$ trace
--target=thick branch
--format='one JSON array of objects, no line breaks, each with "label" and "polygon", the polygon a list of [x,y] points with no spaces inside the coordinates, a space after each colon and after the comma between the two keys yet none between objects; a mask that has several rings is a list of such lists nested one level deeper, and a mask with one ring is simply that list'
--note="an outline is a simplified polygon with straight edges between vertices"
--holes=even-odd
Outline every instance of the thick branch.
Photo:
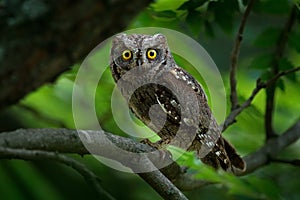
[{"label": "thick branch", "polygon": [[167,174],[169,179],[180,189],[186,191],[193,190],[199,188],[201,188],[207,185],[212,184],[210,182],[201,180],[195,178],[193,173],[185,173],[187,172],[187,168],[185,167],[181,167],[175,162],[173,162],[173,163],[166,167],[160,170],[165,174]]},{"label": "thick branch", "polygon": [[259,80],[257,80],[257,84],[250,96],[241,106],[231,112],[222,125],[222,131],[225,131],[230,125],[234,123],[237,116],[246,108],[251,105],[251,103],[260,90],[264,88],[268,88],[271,84],[275,83],[279,78],[288,74],[296,72],[300,70],[300,66],[298,66],[298,67],[284,71],[282,71],[271,78],[271,79],[264,83]]},{"label": "thick branch", "polygon": [[275,157],[285,148],[290,145],[296,141],[300,138],[300,121],[299,121],[295,124],[284,133],[278,137],[268,140],[264,146],[255,152],[245,157],[244,159],[247,165],[247,170],[239,175],[242,175],[248,174],[263,166],[267,164],[271,161],[270,158]]},{"label": "thick branch", "polygon": [[[157,191],[164,199],[175,200],[189,200],[185,196],[178,188],[173,186],[173,183],[158,170],[147,173],[140,173],[139,176],[141,177]],[[162,191],[164,192],[159,192]]]},{"label": "thick branch", "polygon": [[[82,155],[91,153],[85,148],[84,144],[89,144],[89,150],[93,152],[93,154],[100,155],[118,161],[124,165],[131,168],[135,172],[146,172],[138,174],[163,197],[167,199],[171,197],[174,199],[186,199],[182,192],[173,185],[169,180],[175,180],[181,182],[183,187],[187,187],[180,180],[182,177],[180,170],[164,170],[164,175],[159,171],[156,168],[153,163],[157,165],[166,163],[173,163],[172,159],[169,157],[164,157],[162,161],[161,152],[157,152],[150,155],[151,161],[142,153],[152,152],[156,150],[156,149],[144,144],[136,142],[128,138],[125,138],[102,131],[80,131],[64,129],[22,129],[11,132],[5,132],[0,134],[0,147],[20,149],[25,149],[49,151],[63,153],[77,153]],[[169,166],[175,166],[179,169],[180,167],[175,163]],[[147,172],[148,169],[156,169],[156,170]]]},{"label": "thick branch", "polygon": [[96,175],[91,171],[84,166],[84,165],[77,161],[64,155],[52,152],[48,152],[39,150],[35,150],[17,149],[10,148],[0,147],[0,158],[16,159],[31,160],[51,160],[59,162],[68,166],[72,168],[82,175],[89,184],[102,196],[99,197],[106,197],[106,199],[110,199],[111,200],[115,199],[115,198],[111,196],[108,192],[104,190],[100,184],[100,181]]},{"label": "thick branch", "polygon": [[231,57],[230,79],[230,86],[231,90],[230,94],[231,106],[231,110],[233,110],[239,107],[237,91],[236,87],[237,83],[236,78],[236,74],[237,68],[238,58],[240,50],[241,42],[243,38],[243,34],[245,25],[255,0],[250,0],[250,1],[243,15],[240,26],[239,27],[238,33],[236,37],[234,46]]},{"label": "thick branch", "polygon": [[[80,138],[85,142],[89,142],[89,144],[97,149],[97,154],[103,156],[116,160],[127,166],[131,167],[133,171],[141,170],[141,168],[150,169],[155,161],[166,162],[170,161],[169,157],[163,156],[164,161],[161,161],[161,153],[153,154],[151,158],[151,163],[146,157],[135,158],[129,157],[113,150],[112,145],[122,149],[128,152],[142,153],[145,152],[151,152],[155,149],[147,145],[133,141],[133,140],[108,133],[100,131],[80,131],[64,129],[21,129],[11,132],[7,132],[0,134],[0,147],[4,148],[27,149],[31,149],[47,151],[52,151],[62,153],[77,153],[81,155],[88,154],[90,153],[84,146]],[[179,188],[185,190],[190,190],[201,187],[210,183],[195,179],[174,162],[170,165],[159,170],[169,178],[166,178],[157,170],[150,172],[140,174],[140,176],[159,192],[163,196],[168,196],[170,192],[175,192],[178,199],[183,198],[182,194],[178,192],[176,187],[172,186],[170,180]],[[247,168],[245,172],[240,175],[248,174],[269,162],[268,157],[274,157],[285,148],[300,138],[300,121],[299,121],[280,136],[269,141],[260,149],[256,152],[247,156],[244,158],[247,164]],[[137,168],[137,164],[144,164],[145,165],[141,165]],[[99,137],[99,133],[101,133],[102,137]],[[103,137],[107,138],[108,140],[104,139]]]}]

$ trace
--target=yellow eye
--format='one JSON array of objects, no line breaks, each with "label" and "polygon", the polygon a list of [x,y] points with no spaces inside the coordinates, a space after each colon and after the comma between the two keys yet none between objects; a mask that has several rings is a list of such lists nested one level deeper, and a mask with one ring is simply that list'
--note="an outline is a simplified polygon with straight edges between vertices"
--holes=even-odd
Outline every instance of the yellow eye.
[{"label": "yellow eye", "polygon": [[132,58],[132,54],[131,51],[127,50],[124,50],[122,54],[122,58],[126,61]]},{"label": "yellow eye", "polygon": [[156,50],[152,49],[149,49],[147,52],[147,57],[152,60],[156,58],[157,54]]}]

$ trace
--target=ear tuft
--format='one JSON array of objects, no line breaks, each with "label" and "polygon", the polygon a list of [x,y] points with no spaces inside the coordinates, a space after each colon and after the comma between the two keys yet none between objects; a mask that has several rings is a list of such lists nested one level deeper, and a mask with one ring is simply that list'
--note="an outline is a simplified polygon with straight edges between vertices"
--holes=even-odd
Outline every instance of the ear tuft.
[{"label": "ear tuft", "polygon": [[154,39],[164,41],[162,42],[166,42],[167,39],[166,38],[163,34],[159,33],[157,35],[156,33],[153,37]]},{"label": "ear tuft", "polygon": [[127,34],[123,33],[119,33],[121,34],[118,34],[114,36],[112,41],[114,45],[115,44],[118,43],[118,42],[123,40],[124,37],[127,37]]}]

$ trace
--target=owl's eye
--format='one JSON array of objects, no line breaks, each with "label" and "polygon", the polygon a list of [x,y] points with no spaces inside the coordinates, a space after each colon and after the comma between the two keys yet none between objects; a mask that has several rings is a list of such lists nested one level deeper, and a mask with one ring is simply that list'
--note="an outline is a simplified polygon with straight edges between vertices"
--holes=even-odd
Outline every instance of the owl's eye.
[{"label": "owl's eye", "polygon": [[122,58],[126,61],[132,58],[132,54],[131,51],[127,50],[124,50],[122,54]]},{"label": "owl's eye", "polygon": [[157,51],[153,49],[149,49],[147,52],[147,57],[152,60],[156,58],[157,54]]}]

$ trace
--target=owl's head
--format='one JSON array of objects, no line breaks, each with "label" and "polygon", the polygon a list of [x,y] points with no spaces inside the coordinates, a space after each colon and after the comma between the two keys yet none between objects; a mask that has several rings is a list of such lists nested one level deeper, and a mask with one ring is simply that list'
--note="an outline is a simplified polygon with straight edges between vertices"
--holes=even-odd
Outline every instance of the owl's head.
[{"label": "owl's head", "polygon": [[120,71],[127,71],[134,68],[134,67],[138,67],[145,64],[158,64],[167,63],[167,59],[172,58],[167,43],[166,37],[161,34],[150,35],[138,34],[129,34],[131,35],[124,34],[120,34],[115,36],[112,42],[111,55],[111,65],[119,69],[113,69]]}]

